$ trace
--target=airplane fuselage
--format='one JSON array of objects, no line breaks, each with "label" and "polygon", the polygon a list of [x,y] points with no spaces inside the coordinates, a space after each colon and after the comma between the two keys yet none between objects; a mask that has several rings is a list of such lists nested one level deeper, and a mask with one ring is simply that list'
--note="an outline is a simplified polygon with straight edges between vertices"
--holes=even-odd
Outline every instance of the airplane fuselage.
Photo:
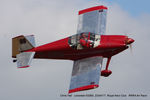
[{"label": "airplane fuselage", "polygon": [[[92,47],[86,46],[88,47],[84,47],[81,49],[77,49],[70,46],[68,42],[69,41],[69,37],[63,39],[50,43],[40,46],[39,46],[25,52],[32,52],[30,51],[36,52],[34,58],[41,59],[56,59],[71,60],[75,60],[84,58],[88,57],[97,56],[107,57],[107,58],[119,53],[123,51],[128,48],[126,41],[128,38],[127,36],[121,35],[100,35],[100,38],[99,45],[95,46],[97,47]],[[133,42],[133,40],[130,41]]]}]

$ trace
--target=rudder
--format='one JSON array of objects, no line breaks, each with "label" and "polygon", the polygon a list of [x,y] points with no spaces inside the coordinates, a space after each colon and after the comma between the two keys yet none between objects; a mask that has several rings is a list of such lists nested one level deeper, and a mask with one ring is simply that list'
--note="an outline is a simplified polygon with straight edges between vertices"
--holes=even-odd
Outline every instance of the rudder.
[{"label": "rudder", "polygon": [[16,58],[16,55],[24,51],[31,49],[35,47],[35,43],[34,36],[32,35],[25,36],[21,35],[13,38],[12,39],[12,57],[15,58]]}]

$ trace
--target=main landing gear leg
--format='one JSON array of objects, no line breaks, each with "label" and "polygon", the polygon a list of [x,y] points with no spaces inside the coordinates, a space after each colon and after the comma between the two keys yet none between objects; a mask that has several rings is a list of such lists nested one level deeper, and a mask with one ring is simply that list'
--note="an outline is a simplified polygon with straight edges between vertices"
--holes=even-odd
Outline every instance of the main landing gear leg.
[{"label": "main landing gear leg", "polygon": [[108,57],[107,64],[106,65],[106,69],[101,71],[101,76],[107,77],[113,72],[110,70],[108,70],[109,62],[110,64],[111,57]]}]

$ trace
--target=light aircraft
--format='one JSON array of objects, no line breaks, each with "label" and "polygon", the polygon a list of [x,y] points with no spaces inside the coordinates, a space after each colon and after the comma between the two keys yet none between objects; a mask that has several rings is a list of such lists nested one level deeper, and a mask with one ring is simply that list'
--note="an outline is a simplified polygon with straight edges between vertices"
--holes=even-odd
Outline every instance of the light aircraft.
[{"label": "light aircraft", "polygon": [[[99,82],[100,76],[108,77],[112,72],[111,70],[108,70],[109,62],[110,64],[111,57],[129,48],[129,47],[134,41],[133,39],[128,37],[129,36],[121,35],[105,35],[106,25],[106,18],[107,10],[108,8],[102,5],[101,6],[97,6],[89,8],[79,11],[79,18],[78,23],[77,34],[57,41],[40,46],[35,47],[35,43],[34,36],[32,35],[24,36],[22,35],[12,38],[12,57],[14,58],[13,62],[17,62],[17,67],[20,68],[25,68],[29,67],[30,64],[32,59],[53,59],[70,60],[74,61],[71,79],[69,91],[69,93],[86,90],[93,89],[99,87]],[[107,58],[106,68],[105,69],[101,71],[103,58]]]}]

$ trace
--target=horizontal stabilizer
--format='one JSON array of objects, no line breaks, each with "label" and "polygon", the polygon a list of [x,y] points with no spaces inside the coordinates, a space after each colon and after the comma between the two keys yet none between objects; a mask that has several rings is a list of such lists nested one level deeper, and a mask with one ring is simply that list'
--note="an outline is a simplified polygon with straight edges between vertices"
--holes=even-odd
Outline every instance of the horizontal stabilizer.
[{"label": "horizontal stabilizer", "polygon": [[30,64],[34,56],[35,52],[23,52],[19,54],[17,54],[16,58],[17,56],[17,67],[20,68],[25,68],[29,67]]}]

